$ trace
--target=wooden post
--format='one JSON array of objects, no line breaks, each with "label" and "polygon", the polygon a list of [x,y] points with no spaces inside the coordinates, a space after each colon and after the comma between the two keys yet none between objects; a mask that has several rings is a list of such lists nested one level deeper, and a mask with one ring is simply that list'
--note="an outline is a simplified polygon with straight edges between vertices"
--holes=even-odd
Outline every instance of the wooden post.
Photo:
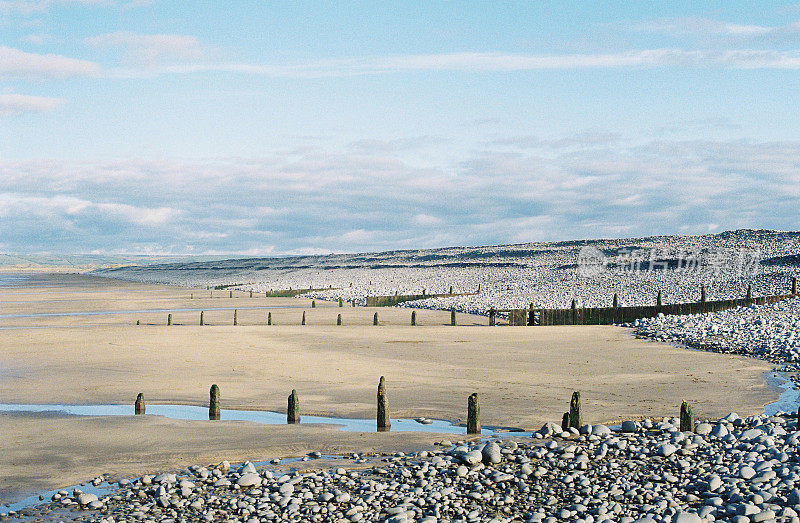
[{"label": "wooden post", "polygon": [[388,407],[388,401],[386,395],[386,388],[384,376],[380,376],[377,394],[377,431],[390,431],[391,424]]},{"label": "wooden post", "polygon": [[209,416],[209,420],[220,420],[220,392],[219,387],[215,384],[213,384],[210,389]]},{"label": "wooden post", "polygon": [[143,393],[139,393],[136,398],[135,405],[135,415],[145,415],[145,405]]},{"label": "wooden post", "polygon": [[662,307],[662,292],[663,291],[659,290],[657,295],[656,304],[658,307]]},{"label": "wooden post", "polygon": [[467,434],[480,434],[481,430],[480,419],[480,415],[479,398],[477,393],[473,393],[468,398],[467,430]]},{"label": "wooden post", "polygon": [[577,304],[575,298],[573,298],[571,304],[571,309],[573,310],[577,310]]},{"label": "wooden post", "polygon": [[342,315],[340,314],[338,314],[337,317],[336,325],[339,326],[343,325],[342,324]]},{"label": "wooden post", "polygon": [[706,302],[707,296],[705,285],[701,285],[701,296],[700,301],[702,302]]},{"label": "wooden post", "polygon": [[791,293],[792,295],[796,295],[797,293],[797,278],[795,277],[792,278]]},{"label": "wooden post", "polygon": [[481,290],[481,285],[479,282],[477,289],[477,294],[480,294]]},{"label": "wooden post", "polygon": [[496,312],[494,308],[489,309],[489,326],[495,326],[496,324]]},{"label": "wooden post", "polygon": [[578,429],[583,425],[582,415],[581,398],[579,391],[574,391],[570,402],[569,421],[569,426]]},{"label": "wooden post", "polygon": [[752,284],[748,284],[747,290],[746,299],[751,300],[752,298]]},{"label": "wooden post", "polygon": [[233,321],[233,325],[236,326],[238,325],[238,310],[234,309]]},{"label": "wooden post", "polygon": [[613,301],[612,306],[615,307],[619,307],[619,303],[618,294],[616,293],[614,293],[613,297]]},{"label": "wooden post", "polygon": [[172,314],[170,313],[167,318],[167,325],[170,326],[172,325]]},{"label": "wooden post", "polygon": [[268,312],[267,323],[267,325],[272,325],[272,319],[271,312]]},{"label": "wooden post", "polygon": [[229,291],[229,298],[233,298],[232,291]]},{"label": "wooden post", "polygon": [[562,421],[561,425],[562,431],[568,431],[569,429],[570,421],[570,417],[569,412],[565,412],[562,417]]},{"label": "wooden post", "polygon": [[343,299],[340,297],[338,300],[338,305],[340,308],[343,307]]},{"label": "wooden post", "polygon": [[685,432],[692,432],[694,429],[694,418],[691,406],[684,400],[681,405],[680,414],[680,431]]},{"label": "wooden post", "polygon": [[416,326],[416,311],[412,311],[411,316],[411,326]]},{"label": "wooden post", "polygon": [[449,294],[451,294],[452,296],[453,292],[453,287],[452,284],[449,288]]},{"label": "wooden post", "polygon": [[288,397],[287,418],[287,424],[295,424],[300,423],[299,400],[297,393],[294,388],[291,393]]},{"label": "wooden post", "polygon": [[451,309],[450,320],[451,327],[452,326],[456,326],[456,313],[455,309]]},{"label": "wooden post", "polygon": [[306,324],[306,315],[304,310],[302,314],[301,325],[305,326]]},{"label": "wooden post", "polygon": [[200,326],[204,326],[204,311],[201,311],[200,314],[200,323],[199,321]]},{"label": "wooden post", "polygon": [[376,312],[375,311],[373,318],[373,325],[375,326],[379,325],[378,313]]}]

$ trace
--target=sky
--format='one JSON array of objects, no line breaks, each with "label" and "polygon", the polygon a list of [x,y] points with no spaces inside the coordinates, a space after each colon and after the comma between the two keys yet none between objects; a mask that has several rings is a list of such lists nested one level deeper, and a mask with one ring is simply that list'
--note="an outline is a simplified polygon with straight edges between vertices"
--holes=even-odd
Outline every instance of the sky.
[{"label": "sky", "polygon": [[800,229],[800,3],[790,2],[414,2],[271,2],[267,1],[203,2],[148,0],[0,0],[0,253],[187,254],[289,255],[672,234],[704,234],[739,228]]}]

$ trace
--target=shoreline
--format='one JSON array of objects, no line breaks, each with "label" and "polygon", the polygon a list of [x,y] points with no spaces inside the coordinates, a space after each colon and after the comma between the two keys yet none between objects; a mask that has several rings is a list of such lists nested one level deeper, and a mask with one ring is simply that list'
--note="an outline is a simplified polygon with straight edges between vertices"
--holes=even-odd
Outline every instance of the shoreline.
[{"label": "shoreline", "polygon": [[[449,311],[416,312],[426,326],[407,327],[408,309],[337,308],[328,303],[311,310],[309,300],[299,300],[306,305],[310,326],[222,325],[200,329],[193,326],[134,326],[136,316],[119,315],[107,323],[86,328],[80,317],[61,320],[47,331],[12,331],[0,341],[0,395],[6,403],[86,403],[132,404],[137,392],[143,391],[148,403],[205,406],[210,383],[220,383],[224,408],[282,412],[289,389],[299,390],[304,414],[372,419],[378,375],[387,375],[392,417],[424,417],[464,423],[468,394],[480,391],[483,426],[499,425],[538,428],[546,421],[558,422],[573,389],[583,391],[587,422],[611,422],[677,413],[681,398],[689,398],[704,417],[722,416],[731,410],[754,414],[778,394],[762,377],[770,370],[762,360],[681,349],[634,338],[628,329],[571,327],[497,328],[449,327]],[[148,472],[181,469],[182,465],[275,456],[300,456],[317,450],[327,454],[425,449],[437,439],[465,439],[465,435],[434,433],[351,433],[317,427],[261,426],[239,422],[184,422],[164,418],[144,420],[52,418],[28,420],[0,415],[0,437],[9,444],[0,464],[8,474],[0,486],[5,492],[10,485],[72,485],[109,471],[124,477],[127,471]],[[17,293],[16,310],[91,306],[77,301],[41,304],[37,299],[64,296],[100,300],[106,297],[178,305],[187,300],[185,289],[84,279],[78,274],[68,287],[49,289],[46,296]],[[376,328],[369,323],[374,309],[387,324]],[[344,328],[332,324],[337,313],[348,313]],[[249,298],[234,296],[231,309],[248,302]],[[148,442],[162,454],[142,452]],[[55,443],[47,434],[60,434]],[[253,321],[243,312],[239,320]]]}]

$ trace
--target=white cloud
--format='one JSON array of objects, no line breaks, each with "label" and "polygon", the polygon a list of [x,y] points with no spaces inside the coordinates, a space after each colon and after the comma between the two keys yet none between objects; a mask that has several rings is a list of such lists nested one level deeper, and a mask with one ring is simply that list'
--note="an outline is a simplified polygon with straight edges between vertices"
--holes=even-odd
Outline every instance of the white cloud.
[{"label": "white cloud", "polygon": [[196,37],[188,35],[164,34],[144,34],[125,31],[120,31],[87,38],[86,42],[91,46],[97,48],[120,48],[124,50],[126,58],[131,62],[148,67],[175,61],[196,61],[203,57],[204,53],[202,46]]},{"label": "white cloud", "polygon": [[60,78],[74,76],[97,76],[101,70],[100,66],[93,62],[71,58],[63,56],[50,54],[38,54],[25,52],[17,49],[0,46],[0,77],[5,76]]},{"label": "white cloud", "polygon": [[469,244],[473,245],[608,236],[706,232],[710,223],[722,230],[742,227],[796,229],[800,194],[800,175],[797,168],[800,142],[757,143],[744,141],[659,141],[630,147],[620,144],[599,154],[593,149],[544,158],[536,154],[487,152],[446,169],[420,169],[380,155],[355,155],[309,150],[290,161],[282,157],[196,161],[122,161],[90,163],[36,160],[0,163],[0,235],[9,250],[48,251],[102,250],[108,252],[216,252],[293,254]]},{"label": "white cloud", "polygon": [[45,13],[52,7],[62,5],[113,5],[114,2],[107,0],[0,0],[0,13],[9,14],[14,14],[29,15]]},{"label": "white cloud", "polygon": [[109,71],[109,75],[117,77],[137,77],[167,74],[190,74],[208,72],[221,72],[301,79],[378,75],[419,71],[457,71],[479,73],[551,70],[646,68],[669,67],[702,67],[732,69],[800,69],[800,50],[731,49],[727,50],[694,50],[664,48],[597,54],[527,54],[481,53],[456,53],[425,55],[409,55],[328,60],[294,65],[278,65],[243,63],[187,63],[139,68],[117,68]]},{"label": "white cloud", "polygon": [[442,219],[438,217],[422,213],[416,214],[413,218],[413,223],[420,226],[431,226],[438,225],[442,223]]},{"label": "white cloud", "polygon": [[14,94],[0,94],[0,116],[8,116],[17,115],[25,113],[39,113],[52,111],[64,103],[64,99]]}]

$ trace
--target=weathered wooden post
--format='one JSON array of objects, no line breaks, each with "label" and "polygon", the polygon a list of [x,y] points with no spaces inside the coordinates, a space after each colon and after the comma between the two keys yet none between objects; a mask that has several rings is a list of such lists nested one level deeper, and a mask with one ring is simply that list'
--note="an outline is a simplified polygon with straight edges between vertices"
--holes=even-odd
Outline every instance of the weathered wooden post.
[{"label": "weathered wooden post", "polygon": [[707,298],[706,288],[705,285],[701,285],[701,296],[700,301],[702,302],[706,302]]},{"label": "weathered wooden post", "polygon": [[496,312],[494,308],[489,309],[489,326],[495,326],[496,324]]},{"label": "weathered wooden post", "polygon": [[135,415],[145,415],[145,403],[143,393],[138,393],[135,402]]},{"label": "weathered wooden post", "polygon": [[694,429],[694,418],[691,406],[684,400],[681,405],[680,414],[680,431],[685,432],[692,432]]},{"label": "weathered wooden post", "polygon": [[373,318],[373,326],[378,326],[379,324],[378,314],[379,313],[375,312]]},{"label": "weathered wooden post", "polygon": [[170,326],[172,325],[172,314],[170,313],[167,318],[167,325]]},{"label": "weathered wooden post", "polygon": [[612,306],[615,307],[619,307],[619,301],[618,294],[616,293],[614,293],[613,298],[613,302]]},{"label": "weathered wooden post", "polygon": [[337,317],[336,325],[339,326],[343,325],[342,324],[342,315],[340,314],[338,314]]},{"label": "weathered wooden post", "polygon": [[386,395],[385,377],[381,376],[379,382],[377,393],[377,431],[390,431],[391,424],[388,407],[388,401]]},{"label": "weathered wooden post", "polygon": [[311,308],[312,306],[312,308],[316,308],[316,304],[315,300],[312,300]]},{"label": "weathered wooden post", "polygon": [[477,393],[473,393],[468,398],[467,430],[467,434],[480,434],[481,430],[480,419],[480,415],[479,398]]},{"label": "weathered wooden post", "polygon": [[213,298],[213,290],[211,290],[210,293],[210,298]]},{"label": "weathered wooden post", "polygon": [[456,326],[456,313],[455,309],[451,309],[450,314],[450,325],[452,326]]},{"label": "weathered wooden post", "polygon": [[232,291],[229,291],[229,298],[233,298]]},{"label": "weathered wooden post", "polygon": [[220,420],[220,392],[219,387],[215,384],[213,384],[210,389],[209,416],[209,420]]},{"label": "weathered wooden post", "polygon": [[751,300],[752,298],[752,284],[748,284],[747,290],[746,299]]},{"label": "weathered wooden post", "polygon": [[302,314],[301,325],[305,326],[306,324],[306,315],[304,310]]},{"label": "weathered wooden post", "polygon": [[343,307],[343,300],[340,296],[338,300],[338,305],[340,308]]},{"label": "weathered wooden post", "polygon": [[566,431],[565,432],[569,430],[570,422],[570,417],[569,412],[565,412],[562,417],[562,420],[561,425],[562,431]]},{"label": "weathered wooden post", "polygon": [[797,279],[796,277],[792,277],[791,293],[792,295],[796,295],[797,293]]},{"label": "weathered wooden post", "polygon": [[234,309],[233,321],[233,325],[236,326],[238,325],[238,310]]},{"label": "weathered wooden post", "polygon": [[200,314],[200,323],[199,321],[200,326],[204,326],[204,311],[201,311]]},{"label": "weathered wooden post", "polygon": [[297,393],[294,388],[291,393],[288,397],[287,418],[287,424],[295,424],[300,423],[299,400]]},{"label": "weathered wooden post", "polygon": [[449,294],[451,294],[452,296],[453,292],[453,287],[452,284],[449,288]]},{"label": "weathered wooden post", "polygon": [[583,425],[582,415],[581,396],[579,391],[574,391],[572,395],[570,403],[569,420],[569,426],[578,429]]},{"label": "weathered wooden post", "polygon": [[411,316],[411,326],[416,326],[416,311],[412,311]]},{"label": "weathered wooden post", "polygon": [[272,319],[271,312],[268,312],[267,323],[267,325],[271,326],[272,324]]},{"label": "weathered wooden post", "polygon": [[662,307],[662,292],[663,291],[659,290],[657,295],[656,304],[658,307]]}]

